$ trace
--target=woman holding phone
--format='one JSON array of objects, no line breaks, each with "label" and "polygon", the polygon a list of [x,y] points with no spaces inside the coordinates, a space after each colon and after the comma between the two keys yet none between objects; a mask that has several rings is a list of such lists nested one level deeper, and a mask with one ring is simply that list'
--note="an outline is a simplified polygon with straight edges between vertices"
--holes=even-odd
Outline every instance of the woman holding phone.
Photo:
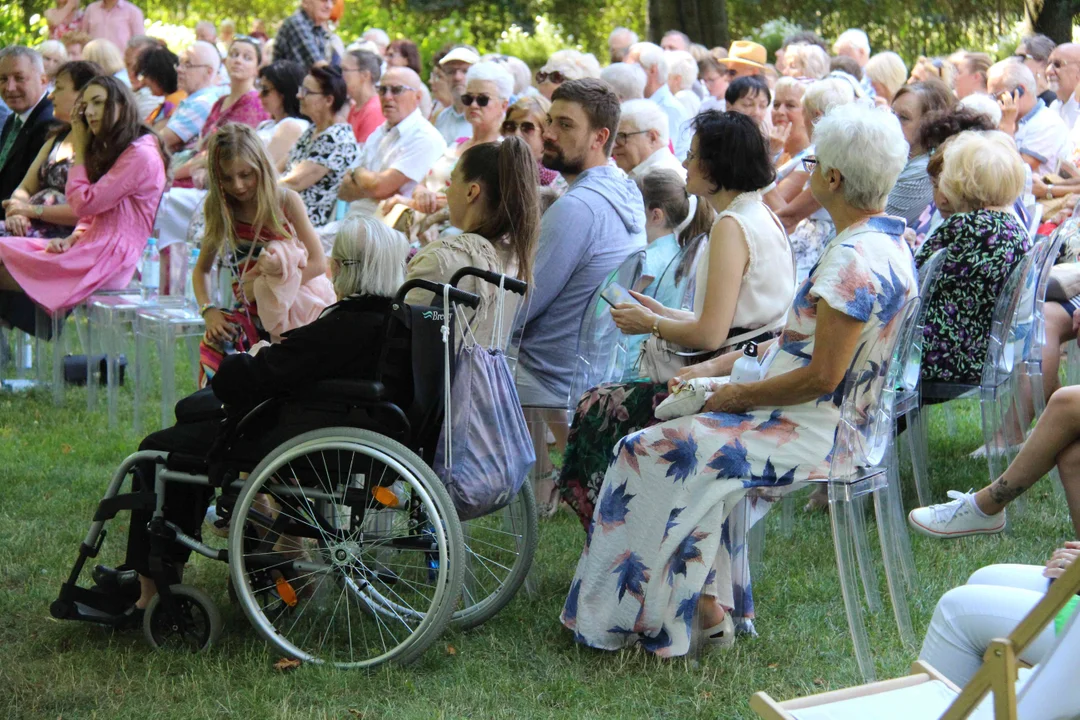
[{"label": "woman holding phone", "polygon": [[[617,304],[610,310],[616,324],[625,335],[653,335],[662,341],[693,350],[717,351],[733,349],[741,340],[764,339],[782,325],[795,292],[794,264],[784,228],[762,200],[762,191],[775,179],[768,143],[753,120],[736,112],[707,111],[693,119],[695,134],[684,165],[687,170],[686,192],[707,203],[719,214],[709,233],[709,243],[696,267],[696,291],[692,312],[665,306],[644,294],[630,291],[637,302]],[[656,422],[652,411],[667,392],[668,377],[656,377],[623,384],[606,384],[592,389],[580,400],[570,432],[562,473],[557,483],[563,498],[576,512],[587,530],[590,524],[596,499],[614,444],[623,436]]]}]

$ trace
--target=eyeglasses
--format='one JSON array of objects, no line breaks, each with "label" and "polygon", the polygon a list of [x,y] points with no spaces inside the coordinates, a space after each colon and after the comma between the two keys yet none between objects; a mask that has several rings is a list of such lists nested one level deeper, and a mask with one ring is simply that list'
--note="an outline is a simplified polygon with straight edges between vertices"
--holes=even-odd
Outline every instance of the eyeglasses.
[{"label": "eyeglasses", "polygon": [[734,78],[737,76],[738,72],[736,69],[730,68],[728,69],[727,69],[725,73],[728,78]]},{"label": "eyeglasses", "polygon": [[258,93],[260,97],[268,95],[275,90],[273,87],[268,85],[260,85],[258,89]]},{"label": "eyeglasses", "polygon": [[182,70],[187,71],[192,69],[201,68],[211,68],[211,65],[203,64],[193,64],[189,62],[185,61],[174,66],[176,70]]},{"label": "eyeglasses", "polygon": [[303,98],[312,95],[326,95],[326,93],[318,91],[314,91],[304,86],[300,86],[298,93],[298,97]]},{"label": "eyeglasses", "polygon": [[376,91],[380,96],[384,96],[389,93],[395,97],[399,96],[407,91],[416,91],[416,89],[405,85],[380,85],[382,84],[376,86]]},{"label": "eyeglasses", "polygon": [[511,135],[516,134],[517,130],[520,128],[522,134],[527,135],[532,135],[537,129],[536,124],[528,121],[524,121],[519,124],[513,121],[507,120],[501,125],[501,131],[503,135]]},{"label": "eyeglasses", "polygon": [[554,84],[561,84],[567,81],[567,77],[558,71],[548,72],[542,71],[537,71],[535,78],[537,83],[541,84],[545,82],[550,82]]},{"label": "eyeglasses", "polygon": [[644,130],[629,133],[625,132],[618,132],[615,137],[615,144],[618,146],[624,146],[630,137],[637,135],[648,133],[650,130]]},{"label": "eyeglasses", "polygon": [[819,162],[816,156],[806,156],[802,161],[802,165],[804,169],[807,173],[813,173]]},{"label": "eyeglasses", "polygon": [[261,47],[262,43],[258,38],[253,37],[249,35],[237,35],[233,37],[233,42],[244,42],[252,44]]},{"label": "eyeglasses", "polygon": [[488,105],[491,99],[488,95],[482,94],[475,95],[467,93],[461,96],[462,103],[466,106],[471,106],[475,100],[478,107],[484,108]]},{"label": "eyeglasses", "polygon": [[1061,69],[1069,66],[1069,62],[1060,60],[1061,59],[1054,59],[1056,60],[1051,60],[1048,64],[1056,69]]}]

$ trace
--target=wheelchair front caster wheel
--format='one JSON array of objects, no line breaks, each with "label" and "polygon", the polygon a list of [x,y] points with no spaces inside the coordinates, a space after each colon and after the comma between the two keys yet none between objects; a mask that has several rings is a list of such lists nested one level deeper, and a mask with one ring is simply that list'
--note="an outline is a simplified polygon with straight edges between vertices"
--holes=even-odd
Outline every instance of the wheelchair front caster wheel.
[{"label": "wheelchair front caster wheel", "polygon": [[215,603],[202,591],[187,585],[177,584],[170,587],[177,617],[168,611],[159,594],[154,596],[145,610],[143,621],[144,635],[154,649],[173,649],[197,652],[206,650],[219,638],[222,628],[222,621]]}]

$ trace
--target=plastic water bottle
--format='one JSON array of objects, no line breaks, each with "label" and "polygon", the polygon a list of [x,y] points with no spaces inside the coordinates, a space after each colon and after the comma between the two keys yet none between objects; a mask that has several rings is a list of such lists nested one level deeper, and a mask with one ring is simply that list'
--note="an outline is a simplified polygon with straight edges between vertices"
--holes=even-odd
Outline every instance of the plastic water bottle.
[{"label": "plastic water bottle", "polygon": [[144,301],[148,301],[156,299],[158,295],[160,279],[160,257],[157,245],[156,238],[152,237],[148,239],[141,263],[141,296]]},{"label": "plastic water bottle", "polygon": [[193,285],[193,275],[199,256],[200,251],[198,247],[192,247],[188,264],[185,288],[185,296],[191,303],[196,303],[196,300]]},{"label": "plastic water bottle", "polygon": [[763,374],[758,355],[758,348],[756,343],[751,342],[743,347],[743,356],[737,359],[730,375],[730,383],[743,383],[761,380]]}]

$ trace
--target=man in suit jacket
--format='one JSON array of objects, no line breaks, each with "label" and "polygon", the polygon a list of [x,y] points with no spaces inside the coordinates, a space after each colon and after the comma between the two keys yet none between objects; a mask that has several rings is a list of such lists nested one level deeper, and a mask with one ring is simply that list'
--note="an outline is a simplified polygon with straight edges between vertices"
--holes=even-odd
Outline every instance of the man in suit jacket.
[{"label": "man in suit jacket", "polygon": [[48,83],[41,55],[25,46],[11,46],[0,50],[0,96],[11,111],[0,133],[0,200],[6,200],[18,188],[45,141],[53,120],[53,106],[46,90]]}]

